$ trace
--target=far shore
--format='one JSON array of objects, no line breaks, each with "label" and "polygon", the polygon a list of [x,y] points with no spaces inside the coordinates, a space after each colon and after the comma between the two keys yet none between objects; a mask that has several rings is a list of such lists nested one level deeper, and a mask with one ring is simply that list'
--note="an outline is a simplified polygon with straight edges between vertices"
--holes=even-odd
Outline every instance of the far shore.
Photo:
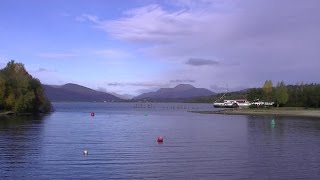
[{"label": "far shore", "polygon": [[314,109],[294,108],[272,108],[268,109],[266,108],[264,109],[224,109],[213,111],[189,111],[191,112],[205,114],[216,114],[235,115],[258,115],[283,116],[302,117],[320,118],[320,109]]}]

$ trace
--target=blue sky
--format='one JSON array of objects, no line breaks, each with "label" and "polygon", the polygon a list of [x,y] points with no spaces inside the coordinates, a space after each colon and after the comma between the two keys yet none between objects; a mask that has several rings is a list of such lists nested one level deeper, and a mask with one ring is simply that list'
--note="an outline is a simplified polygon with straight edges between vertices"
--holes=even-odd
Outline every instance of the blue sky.
[{"label": "blue sky", "polygon": [[320,3],[316,0],[303,1],[295,0],[267,0],[165,0],[161,1],[151,0],[106,1],[102,0],[56,0],[52,1],[34,0],[23,1],[13,0],[0,0],[0,67],[4,66],[9,60],[13,59],[24,64],[29,72],[34,76],[40,79],[42,83],[59,85],[71,82],[104,91],[135,95],[165,87],[172,87],[180,83],[188,83],[198,87],[204,87],[216,92],[224,91],[227,84],[231,90],[238,90],[244,88],[261,86],[266,79],[270,79],[275,82],[283,80],[288,84],[294,84],[298,82],[320,82],[318,70],[320,64],[318,46],[320,39],[320,24],[318,20],[320,16]]}]

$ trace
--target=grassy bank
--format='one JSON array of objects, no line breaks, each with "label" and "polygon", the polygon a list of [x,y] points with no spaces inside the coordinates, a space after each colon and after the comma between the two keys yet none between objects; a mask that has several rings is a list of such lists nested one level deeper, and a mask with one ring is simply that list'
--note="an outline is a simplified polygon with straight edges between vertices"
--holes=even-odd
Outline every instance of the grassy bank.
[{"label": "grassy bank", "polygon": [[303,117],[307,117],[320,118],[320,110],[318,109],[313,109],[293,108],[289,108],[285,107],[287,108],[283,108],[257,109],[224,109],[216,111],[193,111],[191,112],[206,114],[217,114],[236,115],[257,115],[286,116]]}]

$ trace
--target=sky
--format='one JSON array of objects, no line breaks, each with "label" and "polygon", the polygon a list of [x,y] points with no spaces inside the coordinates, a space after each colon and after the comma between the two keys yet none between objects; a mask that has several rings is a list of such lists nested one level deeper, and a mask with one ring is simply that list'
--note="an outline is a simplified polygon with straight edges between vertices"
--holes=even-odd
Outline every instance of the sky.
[{"label": "sky", "polygon": [[261,87],[266,80],[272,80],[274,84],[282,80],[287,84],[296,84],[300,82],[311,83],[320,83],[320,0],[314,0],[150,0],[123,0],[119,1],[93,0],[0,0],[0,68],[4,67],[9,60],[23,63],[30,74],[39,79],[43,84],[62,85],[68,83],[75,83],[97,90],[122,94],[138,95],[142,93],[156,90],[160,88],[173,87],[179,84],[190,84],[196,87],[207,88],[215,92],[224,92],[228,86],[229,91],[255,87]]}]

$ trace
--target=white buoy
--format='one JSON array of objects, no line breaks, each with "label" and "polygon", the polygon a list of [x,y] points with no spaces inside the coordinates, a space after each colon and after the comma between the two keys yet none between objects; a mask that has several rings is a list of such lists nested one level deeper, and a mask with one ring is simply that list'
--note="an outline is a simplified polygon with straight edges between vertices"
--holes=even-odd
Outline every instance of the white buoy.
[{"label": "white buoy", "polygon": [[84,150],[83,153],[84,155],[88,155],[88,150]]}]

